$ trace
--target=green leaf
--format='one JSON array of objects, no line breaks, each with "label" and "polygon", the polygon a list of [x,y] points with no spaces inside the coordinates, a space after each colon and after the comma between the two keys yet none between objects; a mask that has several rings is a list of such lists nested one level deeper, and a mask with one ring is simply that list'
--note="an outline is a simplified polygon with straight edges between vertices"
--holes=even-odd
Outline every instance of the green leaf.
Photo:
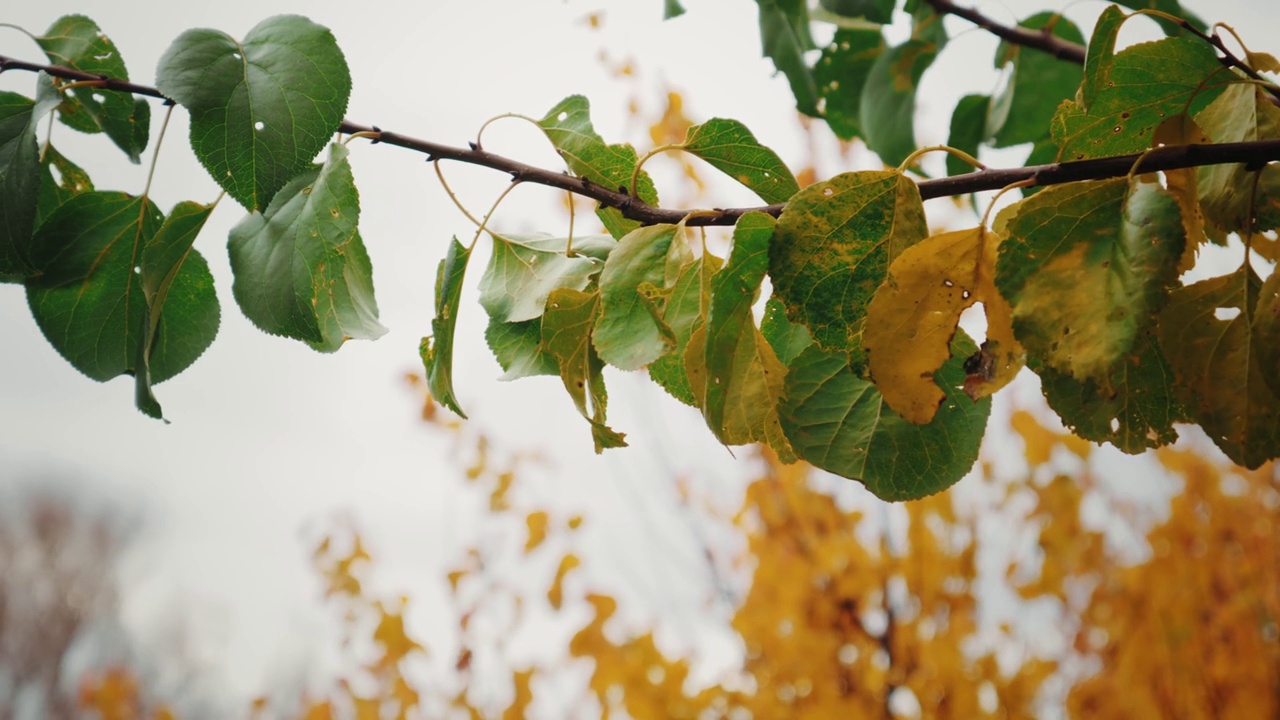
[{"label": "green leaf", "polygon": [[[36,213],[36,225],[40,224],[60,205],[75,195],[94,190],[94,186],[87,172],[64,156],[53,145],[46,145],[43,150],[40,184]],[[55,169],[57,173],[56,179],[54,175]]]},{"label": "green leaf", "polygon": [[917,425],[909,422],[887,407],[875,386],[850,370],[845,353],[825,351],[814,344],[802,352],[789,366],[779,413],[782,427],[798,457],[820,468],[861,482],[879,498],[891,501],[916,499],[944,490],[964,476],[975,463],[991,405],[990,397],[973,403],[960,388],[966,378],[962,360],[977,350],[973,342],[960,330],[953,341],[951,358],[934,377],[939,385],[947,390],[947,397],[931,424]]},{"label": "green leaf", "polygon": [[[81,372],[98,382],[139,371],[140,349],[146,345],[151,325],[146,287],[166,286],[157,334],[152,340],[149,355],[150,383],[158,383],[181,372],[198,358],[216,334],[219,312],[212,279],[204,260],[193,250],[167,268],[156,262],[146,264],[148,245],[154,245],[165,218],[148,199],[117,192],[96,191],[79,194],[57,208],[37,231],[37,244],[44,254],[38,259],[44,273],[27,281],[28,302],[36,322],[55,349]],[[159,240],[169,243],[171,236]]]},{"label": "green leaf", "polygon": [[542,321],[542,346],[557,361],[564,386],[580,412],[591,424],[596,453],[606,448],[626,446],[623,434],[614,431],[606,425],[607,394],[604,387],[602,374],[603,364],[592,347],[591,339],[592,331],[600,316],[601,296],[595,292],[589,293],[561,287],[550,294]]},{"label": "green leaf", "polygon": [[1089,379],[1079,380],[1046,366],[1033,367],[1040,377],[1045,398],[1064,423],[1078,437],[1095,442],[1108,442],[1124,452],[1134,454],[1175,441],[1178,435],[1172,424],[1186,421],[1185,411],[1176,397],[1174,374],[1151,331],[1140,333],[1129,355],[1116,363],[1109,375],[1101,380]]},{"label": "green leaf", "polygon": [[505,381],[536,375],[560,375],[556,358],[545,351],[541,344],[541,320],[537,319],[520,322],[500,322],[491,318],[485,332],[486,341],[504,371],[499,379]]},{"label": "green leaf", "polygon": [[57,103],[56,99],[46,98],[37,102],[16,93],[0,92],[0,281],[18,281],[36,273],[39,269],[34,257],[36,250],[33,246],[40,186],[40,159],[36,136],[36,123]]},{"label": "green leaf", "polygon": [[[1258,301],[1254,311],[1251,330],[1259,363],[1263,368],[1280,368],[1280,272],[1273,271],[1262,285]],[[1272,372],[1263,374],[1274,396],[1280,397],[1280,373]]]},{"label": "green leaf", "polygon": [[493,252],[480,284],[480,303],[494,320],[500,322],[518,322],[541,317],[547,296],[554,289],[565,287],[581,290],[586,287],[591,277],[599,273],[606,258],[616,243],[611,236],[589,236],[573,238],[574,256],[567,256],[568,240],[544,235],[499,235],[490,233],[493,240]]},{"label": "green leaf", "polygon": [[[590,119],[588,100],[583,96],[575,95],[564,99],[549,111],[538,123],[573,173],[593,183],[612,189],[629,188],[638,158],[634,148],[626,144],[607,145],[594,129]],[[611,235],[619,238],[639,226],[638,222],[625,218],[617,208],[599,207],[596,212]],[[637,180],[636,193],[641,200],[650,205],[658,205],[658,196],[651,178],[642,171]]]},{"label": "green leaf", "polygon": [[320,352],[334,352],[348,339],[376,339],[387,331],[378,321],[378,312],[373,293],[371,264],[357,229],[359,214],[358,197],[344,144],[333,144],[326,164],[314,167],[294,178],[274,197],[264,213],[252,212],[230,231],[229,252],[234,279],[233,293],[244,314],[264,332],[302,340]]},{"label": "green leaf", "polygon": [[454,237],[450,243],[445,257],[438,266],[435,288],[435,316],[432,320],[432,336],[422,338],[419,349],[427,377],[429,391],[434,398],[460,416],[466,418],[457,401],[453,386],[452,368],[454,332],[458,315],[463,281],[471,252],[470,248],[465,247]]},{"label": "green leaf", "polygon": [[[1195,123],[1213,143],[1253,141],[1280,137],[1280,109],[1271,103],[1269,95],[1249,84],[1236,84],[1228,87],[1211,103],[1195,117]],[[1196,185],[1205,219],[1216,228],[1215,236],[1250,229],[1251,212],[1254,208],[1254,172],[1248,171],[1243,163],[1210,165],[1198,168]],[[1251,226],[1254,231],[1269,230],[1268,223]],[[1275,172],[1269,165],[1263,172]],[[1264,198],[1261,207],[1268,206]]]},{"label": "green leaf", "polygon": [[938,47],[934,42],[914,39],[879,54],[869,72],[860,101],[860,123],[868,148],[877,153],[885,164],[899,166],[917,147],[914,135],[914,121],[918,84],[924,72],[936,58]]},{"label": "green leaf", "polygon": [[[64,91],[65,97],[59,106],[59,118],[70,127],[86,133],[105,132],[111,140],[127,154],[132,162],[139,163],[141,153],[148,144],[150,125],[150,105],[147,100],[124,93],[81,87]],[[124,61],[115,45],[90,18],[80,15],[69,15],[58,18],[44,35],[35,39],[52,63],[89,73],[121,80],[129,79]]]},{"label": "green leaf", "polygon": [[770,297],[766,303],[764,317],[761,324],[761,333],[772,347],[780,362],[788,366],[804,349],[813,344],[812,338],[804,325],[791,323],[786,317],[785,306],[775,297]]},{"label": "green leaf", "polygon": [[[135,366],[135,401],[139,410],[153,418],[163,419],[162,409],[152,391],[152,385],[172,376],[198,358],[216,337],[220,316],[220,311],[213,293],[212,278],[203,259],[193,248],[193,243],[215,206],[186,201],[178,204],[143,248],[140,266],[141,284],[145,300],[142,317],[142,335],[137,344],[138,354]],[[183,287],[176,281],[187,267],[195,268],[193,281]],[[159,356],[167,359],[169,367],[152,362],[162,341],[168,346]],[[159,333],[162,321],[166,327],[177,324],[184,332]],[[190,359],[186,364],[176,367],[173,363],[175,358]],[[187,291],[186,297],[175,294],[175,290]],[[205,296],[212,298],[211,306],[206,304]]]},{"label": "green leaf", "polygon": [[[984,95],[966,95],[960,99],[951,117],[949,138],[947,144],[956,149],[963,151],[976,158],[980,144],[985,138],[985,125],[991,98]],[[977,169],[948,152],[946,159],[947,175],[958,175],[972,172]]]},{"label": "green leaf", "polygon": [[683,15],[686,11],[685,9],[678,0],[664,0],[664,12],[663,19],[668,20]]},{"label": "green leaf", "polygon": [[804,53],[815,46],[809,33],[807,5],[803,0],[756,0],[759,8],[759,22],[764,56],[771,59],[776,69],[786,76],[797,103],[797,108],[805,115],[818,116],[818,92],[815,80],[804,58]]},{"label": "green leaf", "polygon": [[750,189],[767,203],[782,203],[798,192],[799,186],[794,176],[774,151],[759,144],[753,134],[739,121],[728,119],[714,118],[702,124],[689,127],[683,150],[701,158]]},{"label": "green leaf", "polygon": [[916,184],[894,170],[845,173],[805,188],[790,201],[778,224],[770,252],[770,274],[775,296],[786,306],[788,319],[805,324],[815,341],[826,349],[854,352],[860,350],[862,326],[868,302],[886,276],[889,265],[898,254],[927,235],[922,203]]},{"label": "green leaf", "polygon": [[778,418],[777,405],[782,393],[786,370],[756,326],[752,312],[754,300],[768,269],[768,253],[776,222],[771,216],[753,211],[739,219],[734,232],[732,249],[725,268],[712,278],[710,310],[705,328],[705,384],[703,413],[708,425],[719,440],[727,445],[764,442],[775,448],[780,457],[792,457],[792,452],[782,433]]},{"label": "green leaf", "polygon": [[683,245],[683,225],[660,224],[638,228],[621,239],[606,261],[600,279],[601,311],[593,335],[594,347],[603,361],[624,370],[638,370],[674,349],[674,340],[654,316],[642,297],[640,286],[647,283],[657,288],[667,287],[667,258],[674,245]]},{"label": "green leaf", "polygon": [[250,210],[262,210],[293,177],[305,171],[338,128],[346,108],[352,84],[345,59],[329,30],[298,15],[279,15],[260,22],[241,42],[218,30],[192,29],[179,36],[161,58],[157,71],[157,88],[191,112],[191,148],[212,177],[234,198]]},{"label": "green leaf", "polygon": [[[988,117],[987,136],[993,136],[993,147],[1006,147],[1040,140],[1049,136],[1051,122],[1061,102],[1073,98],[1083,79],[1083,69],[1074,63],[1066,62],[1039,50],[1003,42],[997,48],[995,63],[997,68],[1012,64],[1012,70],[1002,93],[991,102],[992,114]],[[1083,45],[1084,39],[1079,29],[1070,21],[1055,12],[1042,12],[1023,20],[1018,26],[1034,31],[1051,32],[1052,36],[1066,41]]]},{"label": "green leaf", "polygon": [[870,71],[886,48],[881,31],[868,29],[838,29],[814,68],[814,76],[823,100],[823,115],[831,128],[842,139],[848,140],[863,134],[860,120],[863,89]]},{"label": "green leaf", "polygon": [[1149,146],[1157,126],[1166,119],[1185,113],[1193,117],[1209,104],[1235,76],[1220,63],[1213,48],[1199,38],[1177,37],[1139,44],[1114,53],[1116,38],[1125,15],[1112,5],[1101,14],[1088,47],[1084,79],[1077,99],[1062,103],[1052,121],[1052,138],[1060,146],[1060,160],[1079,160],[1138,152]]},{"label": "green leaf", "polygon": [[1262,282],[1247,262],[1238,271],[1175,289],[1160,316],[1160,344],[1174,371],[1178,392],[1189,414],[1234,463],[1253,469],[1280,454],[1280,397],[1269,387],[1266,375],[1275,373],[1276,365],[1265,365],[1259,356],[1261,343],[1254,323]]},{"label": "green leaf", "polygon": [[819,5],[825,10],[839,16],[850,18],[862,18],[869,22],[880,24],[887,24],[892,22],[896,0],[820,0]]},{"label": "green leaf", "polygon": [[1113,373],[1115,364],[1129,355],[1140,332],[1150,326],[1170,287],[1176,284],[1178,262],[1186,240],[1177,201],[1159,185],[1119,178],[1050,187],[1022,202],[1008,224],[1008,237],[1001,246],[995,283],[1013,308],[1015,332],[1031,357],[1077,379],[1092,378],[1103,382]]},{"label": "green leaf", "polygon": [[711,279],[724,263],[721,259],[705,252],[702,257],[684,266],[666,299],[661,322],[671,331],[675,344],[673,352],[660,358],[649,366],[650,377],[680,402],[692,406],[700,406],[692,391],[685,365],[685,353],[691,336],[704,322],[710,306]]}]

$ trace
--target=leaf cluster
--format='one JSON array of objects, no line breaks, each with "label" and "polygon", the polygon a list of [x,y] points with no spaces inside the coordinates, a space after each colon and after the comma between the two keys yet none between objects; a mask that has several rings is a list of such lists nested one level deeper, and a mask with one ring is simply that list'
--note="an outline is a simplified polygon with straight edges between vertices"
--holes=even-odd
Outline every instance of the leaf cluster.
[{"label": "leaf cluster", "polygon": [[[847,172],[803,188],[780,158],[737,120],[716,118],[689,128],[684,141],[655,149],[685,152],[747,187],[781,214],[741,213],[726,258],[697,242],[685,222],[720,211],[693,212],[680,222],[644,225],[628,214],[632,206],[658,207],[658,191],[635,147],[607,141],[594,129],[587,99],[571,95],[531,121],[559,153],[578,188],[616,188],[623,198],[598,206],[602,235],[505,234],[483,222],[472,243],[451,241],[435,275],[436,309],[420,349],[432,394],[456,413],[464,412],[453,382],[453,345],[466,273],[485,230],[493,245],[480,285],[487,341],[508,378],[557,375],[589,426],[596,451],[627,444],[608,421],[604,367],[644,371],[675,398],[701,412],[715,438],[726,445],[765,443],[783,460],[801,459],[864,484],[885,500],[915,499],[949,487],[973,467],[994,394],[1027,366],[1039,375],[1049,403],[1081,438],[1136,452],[1172,441],[1176,423],[1198,423],[1233,461],[1252,468],[1280,454],[1280,279],[1250,261],[1276,262],[1280,178],[1268,164],[1221,164],[1041,188],[971,229],[937,233],[928,228],[914,167],[915,88],[947,44],[941,2],[907,2],[912,36],[890,47],[880,28],[896,11],[892,1],[822,2],[820,17],[837,25],[832,43],[817,49],[806,3],[759,0],[763,48],[789,80],[801,111],[823,117],[840,138],[859,138],[896,169]],[[249,212],[228,238],[235,301],[257,327],[331,353],[349,339],[381,336],[370,259],[358,229],[360,207],[346,144],[329,139],[341,127],[352,82],[331,32],[299,15],[263,20],[240,40],[216,30],[191,30],[174,41],[157,67],[157,91],[189,110],[191,148],[222,189]],[[192,243],[215,204],[181,203],[166,216],[146,196],[95,189],[87,174],[36,133],[37,122],[50,111],[76,130],[104,133],[135,161],[148,144],[148,113],[109,90],[107,79],[66,82],[41,73],[34,97],[0,94],[0,279],[25,285],[33,316],[52,345],[81,372],[101,382],[125,373],[136,378],[138,408],[160,417],[151,387],[188,367],[213,341],[221,314],[206,264]],[[1117,50],[1117,33],[1130,16],[1114,5],[1102,11],[1078,66],[1013,41],[1000,45],[994,60],[1007,79],[997,93],[963,98],[951,118],[954,149],[977,155],[982,147],[1031,146],[1029,162],[1105,159],[1161,147],[1280,140],[1276,88],[1258,78],[1280,65],[1262,52],[1236,58],[1173,1],[1159,8],[1169,37]],[[60,18],[38,42],[52,61],[76,70],[128,79],[118,51],[89,19]],[[1235,272],[1183,285],[1201,246],[1234,237],[1246,248]],[[1075,47],[1083,33],[1056,13],[1024,19],[1021,33]],[[977,305],[986,317],[985,338],[979,343],[958,327],[962,313]],[[478,146],[450,157],[492,161]]]}]

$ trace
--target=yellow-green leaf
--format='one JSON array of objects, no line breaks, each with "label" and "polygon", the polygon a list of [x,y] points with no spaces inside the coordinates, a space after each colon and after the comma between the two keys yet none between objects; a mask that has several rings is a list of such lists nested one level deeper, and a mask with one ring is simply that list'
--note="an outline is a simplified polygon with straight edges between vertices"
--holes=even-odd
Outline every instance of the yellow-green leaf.
[{"label": "yellow-green leaf", "polygon": [[1262,282],[1246,262],[1238,271],[1175,289],[1160,316],[1160,344],[1176,375],[1178,392],[1191,418],[1196,421],[1232,461],[1252,469],[1280,454],[1280,399],[1270,386],[1265,376],[1276,373],[1276,365],[1264,365],[1258,351],[1267,337],[1259,337],[1255,319]]},{"label": "yellow-green leaf", "polygon": [[897,256],[928,234],[922,204],[916,183],[892,170],[845,173],[805,188],[792,199],[781,216],[770,249],[769,273],[775,295],[785,306],[788,319],[805,325],[817,343],[829,349],[853,352],[860,349],[862,327],[867,305],[886,275],[889,266]]},{"label": "yellow-green leaf", "polygon": [[605,424],[607,398],[601,373],[603,364],[592,347],[591,339],[592,331],[600,315],[601,297],[599,292],[585,292],[567,288],[559,288],[550,293],[542,320],[542,347],[556,360],[564,386],[581,414],[591,423],[596,452],[601,452],[604,448],[625,446],[624,435],[614,431]]},{"label": "yellow-green leaf", "polygon": [[1000,248],[996,281],[1001,294],[1011,302],[1017,338],[1031,355],[1047,365],[1078,379],[1105,379],[1117,361],[1129,354],[1138,333],[1150,324],[1175,278],[1185,239],[1177,202],[1158,185],[1122,179],[1075,183],[1047,188],[1020,203],[1007,225],[1009,235]]}]

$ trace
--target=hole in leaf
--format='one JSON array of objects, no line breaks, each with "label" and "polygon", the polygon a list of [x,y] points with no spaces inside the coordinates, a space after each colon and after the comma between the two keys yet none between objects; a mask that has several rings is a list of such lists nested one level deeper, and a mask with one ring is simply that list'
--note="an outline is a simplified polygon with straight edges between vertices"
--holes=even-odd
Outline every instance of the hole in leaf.
[{"label": "hole in leaf", "polygon": [[50,164],[48,168],[55,184],[61,186],[63,182],[63,177],[61,171],[54,165]]},{"label": "hole in leaf", "polygon": [[74,89],[68,89],[64,91],[65,93],[68,97],[75,97],[76,94]]},{"label": "hole in leaf", "polygon": [[1118,133],[1122,131],[1122,126],[1118,125],[1113,128],[1113,133]]},{"label": "hole in leaf", "polygon": [[101,61],[107,60],[112,57],[113,53],[108,51],[107,53],[100,55],[93,55],[94,59]]},{"label": "hole in leaf", "polygon": [[1214,314],[1216,319],[1224,321],[1229,321],[1238,317],[1241,312],[1239,308],[1229,307],[1220,307],[1215,309]]},{"label": "hole in leaf", "polygon": [[852,665],[857,659],[859,655],[858,648],[851,643],[846,643],[839,648],[837,656],[840,663],[846,665]]},{"label": "hole in leaf", "polygon": [[134,274],[141,274],[142,270],[140,266],[134,266],[133,269]]},{"label": "hole in leaf", "polygon": [[829,187],[823,189],[822,193],[824,197],[833,197],[834,193],[833,189]]},{"label": "hole in leaf", "polygon": [[99,93],[94,93],[92,96],[93,100],[98,103],[103,103],[106,101],[106,97]]},{"label": "hole in leaf", "polygon": [[954,283],[950,280],[948,279],[944,279],[943,284],[946,287],[954,287]]},{"label": "hole in leaf", "polygon": [[567,111],[563,111],[557,115],[557,121],[563,121],[567,119],[568,115]]},{"label": "hole in leaf", "polygon": [[237,52],[233,52],[232,55],[234,59],[238,60],[242,58],[241,54]]},{"label": "hole in leaf", "polygon": [[265,123],[262,121],[256,121],[254,125],[255,130],[262,131],[265,127]]},{"label": "hole in leaf", "polygon": [[1118,432],[1120,428],[1120,424],[1118,418],[1113,418],[1110,422],[1110,428],[1113,433]]}]

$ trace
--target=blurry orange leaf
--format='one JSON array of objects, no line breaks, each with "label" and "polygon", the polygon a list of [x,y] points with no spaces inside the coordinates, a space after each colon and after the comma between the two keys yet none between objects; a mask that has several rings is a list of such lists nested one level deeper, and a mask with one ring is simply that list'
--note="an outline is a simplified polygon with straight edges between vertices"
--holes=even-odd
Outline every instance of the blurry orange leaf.
[{"label": "blurry orange leaf", "polygon": [[332,704],[327,700],[321,702],[315,703],[308,707],[301,717],[301,720],[333,720]]},{"label": "blurry orange leaf", "polygon": [[530,685],[533,669],[518,671],[513,674],[513,679],[515,687],[515,696],[513,702],[503,713],[504,720],[522,720],[526,715],[527,709],[533,698]]},{"label": "blurry orange leaf", "polygon": [[396,664],[410,653],[416,651],[425,651],[421,645],[407,636],[404,625],[403,617],[400,612],[389,612],[380,601],[376,604],[380,619],[373,636],[375,642],[383,647],[383,655],[376,664],[376,669],[385,669]]},{"label": "blurry orange leaf", "polygon": [[557,609],[561,608],[563,592],[563,583],[564,579],[569,572],[580,565],[580,561],[578,557],[571,553],[567,553],[562,559],[551,587],[548,591],[548,599],[553,608]]},{"label": "blurry orange leaf", "polygon": [[524,549],[526,554],[535,549],[545,541],[547,535],[548,523],[548,513],[545,511],[536,511],[527,515],[526,520],[528,532],[528,537]]}]

